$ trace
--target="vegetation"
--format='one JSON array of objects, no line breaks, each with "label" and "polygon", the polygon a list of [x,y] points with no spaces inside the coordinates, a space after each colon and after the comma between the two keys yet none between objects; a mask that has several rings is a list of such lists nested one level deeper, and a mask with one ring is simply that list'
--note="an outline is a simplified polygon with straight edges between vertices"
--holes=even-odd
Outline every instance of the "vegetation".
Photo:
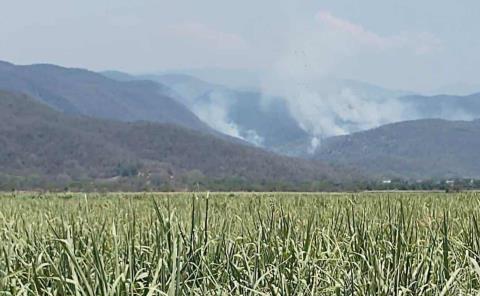
[{"label": "vegetation", "polygon": [[413,179],[446,179],[459,177],[468,178],[480,178],[480,124],[480,120],[466,121],[450,121],[435,119],[427,119],[395,123],[386,125],[373,129],[348,135],[329,138],[324,141],[314,157],[319,160],[340,165],[345,165],[360,168],[366,173],[375,176],[386,176]]},{"label": "vegetation", "polygon": [[435,193],[292,194],[249,194],[245,193],[213,194],[112,194],[99,195],[71,194],[6,193],[1,196],[0,221],[0,295],[382,295],[472,295],[480,292],[480,207],[480,194],[472,192],[455,194]]},{"label": "vegetation", "polygon": [[140,81],[122,82],[109,79],[102,75],[88,70],[67,68],[54,65],[44,64],[20,66],[0,61],[0,89],[2,90],[25,94],[55,109],[67,114],[74,114],[129,122],[136,121],[148,121],[173,124],[206,132],[213,132],[184,106],[168,95],[168,87],[149,81]]},{"label": "vegetation", "polygon": [[[350,172],[341,173],[342,169],[335,169],[322,163],[274,155],[266,151],[239,143],[233,143],[211,135],[172,125],[142,122],[134,123],[117,122],[91,118],[70,116],[56,111],[26,96],[0,91],[0,171],[0,186],[3,190],[49,188],[48,184],[55,188],[74,187],[87,190],[93,187],[119,188],[117,190],[142,190],[150,188],[154,190],[164,190],[169,187],[181,190],[197,183],[207,183],[228,179],[237,179],[244,183],[279,182],[297,184],[303,182],[315,182],[319,180],[346,179],[354,174]],[[117,185],[120,183],[130,184],[131,186]],[[228,189],[242,189],[237,186]],[[120,178],[130,178],[126,182]],[[100,186],[90,186],[91,182]]]}]

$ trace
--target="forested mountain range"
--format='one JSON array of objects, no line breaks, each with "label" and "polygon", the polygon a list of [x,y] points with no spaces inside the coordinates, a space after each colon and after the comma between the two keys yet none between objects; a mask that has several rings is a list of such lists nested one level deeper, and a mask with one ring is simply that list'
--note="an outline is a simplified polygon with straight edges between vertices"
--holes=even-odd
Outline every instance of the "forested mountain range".
[{"label": "forested mountain range", "polygon": [[323,164],[319,161],[315,162],[275,155],[264,150],[228,141],[206,133],[174,125],[148,122],[129,123],[61,113],[23,94],[17,94],[1,91],[0,99],[0,169],[3,186],[18,184],[22,180],[35,180],[57,184],[88,183],[97,182],[122,188],[119,184],[133,182],[154,188],[186,188],[195,184],[226,184],[234,189],[261,187],[269,184],[298,186],[302,184],[331,184],[345,178],[346,173]]},{"label": "forested mountain range", "polygon": [[468,121],[451,121],[436,119],[425,119],[396,123],[383,126],[370,130],[349,135],[334,137],[326,139],[322,142],[313,158],[332,163],[353,166],[373,176],[389,178],[395,177],[424,179],[429,178],[443,179],[450,178],[480,178],[480,120]]},{"label": "forested mountain range", "polygon": [[74,114],[128,122],[141,121],[148,121],[174,124],[194,129],[206,131],[210,128],[205,124],[185,106],[167,95],[168,88],[155,82],[147,81],[119,81],[107,78],[100,74],[86,70],[67,68],[46,64],[19,66],[5,62],[0,62],[0,89],[28,95],[32,98],[44,103],[57,110],[69,114]]}]

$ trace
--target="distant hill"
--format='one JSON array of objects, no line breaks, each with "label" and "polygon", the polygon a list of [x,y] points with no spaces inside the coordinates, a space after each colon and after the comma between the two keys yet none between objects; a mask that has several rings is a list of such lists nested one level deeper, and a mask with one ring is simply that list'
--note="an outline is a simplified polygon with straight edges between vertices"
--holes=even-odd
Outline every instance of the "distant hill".
[{"label": "distant hill", "polygon": [[217,68],[213,67],[213,68],[179,69],[180,70],[163,71],[155,73],[151,73],[155,76],[176,75],[186,75],[191,77],[195,77],[201,80],[212,84],[224,86],[231,89],[251,91],[256,91],[260,90],[263,73],[253,70],[233,68],[230,69],[226,68]]},{"label": "distant hill", "polygon": [[[250,91],[240,90],[208,82],[189,75],[181,74],[165,74],[163,75],[146,75],[135,77],[137,79],[146,79],[156,81],[170,88],[177,94],[177,98],[204,121],[214,128],[220,130],[226,126],[244,138],[248,141],[258,144],[258,139],[262,140],[261,145],[268,149],[287,154],[305,154],[306,150],[293,151],[286,148],[301,142],[302,146],[308,147],[313,137],[318,137],[301,125],[305,118],[299,118],[300,114],[295,115],[291,110],[296,108],[290,104],[295,104],[286,98],[274,96],[259,91]],[[358,99],[374,104],[396,99],[402,96],[411,95],[411,92],[391,90],[363,82],[353,80],[331,79],[326,79],[318,85],[311,86],[318,91],[318,101],[324,96],[339,96],[347,90]],[[345,114],[331,114],[335,122],[350,130],[357,131],[362,129],[354,122],[346,122]],[[218,113],[222,111],[223,118],[219,119]],[[252,133],[259,137],[249,137]],[[338,112],[337,108],[331,112]],[[218,126],[221,121],[223,125]]]},{"label": "distant hill", "polygon": [[430,91],[426,93],[429,94],[433,95],[440,94],[446,94],[454,96],[467,96],[475,93],[479,91],[480,89],[480,83],[472,83],[458,82],[456,83],[448,84]]},{"label": "distant hill", "polygon": [[0,173],[12,176],[34,176],[47,177],[54,180],[84,181],[113,180],[124,177],[143,178],[146,183],[154,187],[160,187],[168,183],[181,184],[196,181],[233,179],[242,181],[251,186],[268,182],[283,182],[291,184],[346,179],[345,174],[319,162],[313,162],[275,155],[260,149],[229,142],[210,135],[171,125],[145,122],[127,123],[62,114],[24,95],[18,95],[7,92],[0,92]]},{"label": "distant hill", "polygon": [[215,90],[225,90],[229,88],[223,86],[207,82],[192,76],[187,75],[183,74],[166,74],[162,75],[144,75],[132,77],[135,79],[149,80],[157,82],[163,85],[167,86],[176,94],[178,99],[187,106],[193,105],[198,98],[206,94]]},{"label": "distant hill", "polygon": [[330,138],[324,140],[314,156],[315,159],[355,167],[367,173],[387,177],[426,178],[435,178],[465,177],[480,178],[480,120],[470,121],[450,121],[434,119],[427,119],[390,124],[374,129],[349,135]]},{"label": "distant hill", "polygon": [[400,97],[398,100],[407,106],[411,111],[411,115],[416,119],[433,118],[451,120],[470,120],[480,118],[480,93],[464,96],[441,95],[431,96],[419,96],[417,95]]},{"label": "distant hill", "polygon": [[133,76],[120,72],[111,71],[101,73],[113,79],[129,80],[149,80],[157,82],[171,89],[170,96],[175,98],[186,106],[211,127],[222,133],[232,136],[241,138],[249,142],[283,154],[289,154],[283,147],[293,142],[307,142],[311,140],[307,132],[302,129],[299,124],[293,117],[285,101],[279,98],[269,97],[264,97],[261,93],[253,91],[242,91],[206,82],[193,76],[181,74],[147,75]]},{"label": "distant hill", "polygon": [[[181,74],[148,75],[139,77],[126,74],[116,74],[117,79],[145,79],[155,81],[170,89],[170,96],[175,98],[186,106],[201,119],[211,127],[221,132],[235,137],[239,137],[249,142],[284,155],[310,157],[310,153],[315,150],[314,138],[321,138],[325,136],[312,134],[303,126],[302,122],[315,123],[322,122],[321,118],[310,118],[306,120],[293,114],[288,100],[269,96],[258,92],[250,91],[241,91],[210,83],[189,75]],[[363,82],[351,80],[330,79],[322,82],[318,87],[318,92],[326,97],[341,93],[346,89],[354,97],[338,102],[339,106],[323,114],[331,119],[333,123],[352,133],[358,132],[370,127],[375,127],[385,124],[409,120],[432,119],[459,120],[472,120],[480,117],[480,93],[467,96],[454,96],[442,95],[429,97],[417,95],[403,91],[390,90]],[[352,105],[361,109],[363,103],[369,106],[368,111],[374,115],[371,124],[366,120],[362,121],[365,125],[359,124],[357,116],[355,112],[359,111],[350,106],[350,99],[355,101]],[[394,118],[387,116],[375,116],[385,108],[385,102],[392,102],[390,108],[398,108],[398,116]],[[315,115],[314,109],[309,116]],[[335,112],[340,112],[337,119]],[[312,108],[319,107],[313,103]],[[333,107],[327,104],[327,108]]]},{"label": "distant hill", "polygon": [[356,80],[348,79],[325,79],[320,82],[317,90],[324,95],[329,94],[341,93],[342,91],[347,90],[351,91],[356,96],[362,99],[369,101],[383,102],[383,101],[411,95],[415,95],[415,93],[410,91],[391,89],[365,82]]},{"label": "distant hill", "polygon": [[24,66],[19,66],[4,62],[0,62],[0,89],[27,94],[31,97],[67,114],[77,114],[101,118],[131,122],[139,120],[175,124],[185,127],[206,131],[210,129],[189,110],[183,105],[167,95],[170,90],[160,84],[149,81],[117,81],[87,70],[65,68],[57,66],[44,64]]}]

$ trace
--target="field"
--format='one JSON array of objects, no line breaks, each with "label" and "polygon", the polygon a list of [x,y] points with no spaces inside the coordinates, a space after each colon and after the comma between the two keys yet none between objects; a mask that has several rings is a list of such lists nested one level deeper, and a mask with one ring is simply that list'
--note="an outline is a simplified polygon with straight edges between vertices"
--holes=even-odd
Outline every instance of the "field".
[{"label": "field", "polygon": [[480,195],[476,193],[379,193],[341,194],[240,193],[222,194],[189,193],[167,194],[70,194],[0,193],[0,295],[477,295],[480,291]]}]

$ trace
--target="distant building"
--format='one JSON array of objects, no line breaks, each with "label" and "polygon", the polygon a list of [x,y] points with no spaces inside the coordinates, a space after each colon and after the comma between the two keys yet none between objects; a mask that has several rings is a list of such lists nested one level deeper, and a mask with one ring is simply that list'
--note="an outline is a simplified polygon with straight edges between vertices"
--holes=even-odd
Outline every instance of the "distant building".
[{"label": "distant building", "polygon": [[392,180],[384,180],[383,179],[382,184],[391,184],[392,182]]},{"label": "distant building", "polygon": [[455,184],[455,180],[447,180],[444,182],[448,185],[454,185]]}]

